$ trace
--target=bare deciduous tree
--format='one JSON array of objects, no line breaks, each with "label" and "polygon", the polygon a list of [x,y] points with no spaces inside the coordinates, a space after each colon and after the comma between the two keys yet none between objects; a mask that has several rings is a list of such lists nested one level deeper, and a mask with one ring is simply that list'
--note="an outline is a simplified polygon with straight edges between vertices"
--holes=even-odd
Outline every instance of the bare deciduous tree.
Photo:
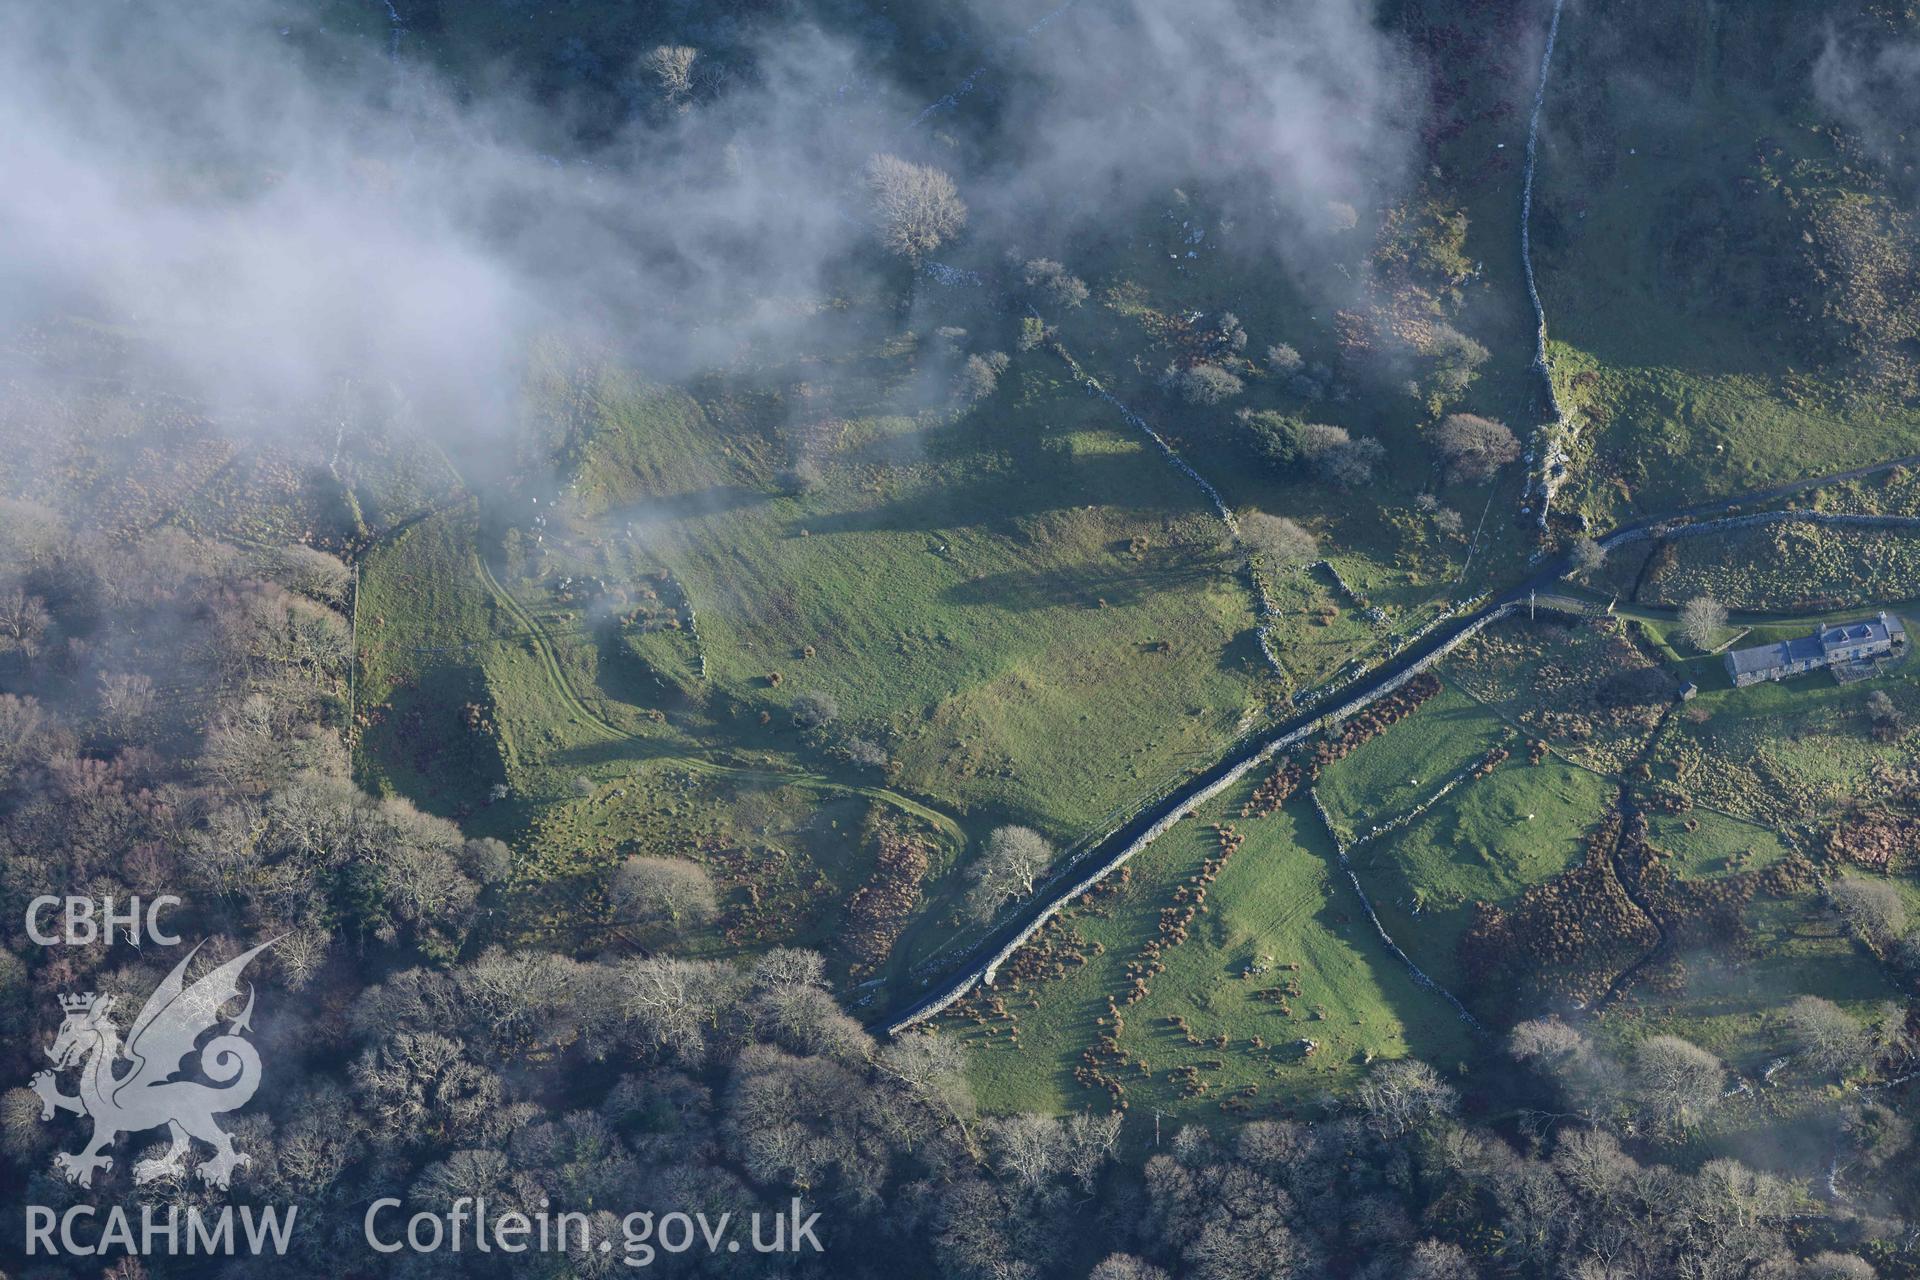
[{"label": "bare deciduous tree", "polygon": [[641,60],[641,67],[653,83],[656,92],[664,103],[675,111],[687,111],[693,88],[692,72],[698,55],[696,49],[685,46],[659,45],[649,51]]},{"label": "bare deciduous tree", "polygon": [[1025,262],[1023,270],[1023,281],[1042,300],[1054,305],[1077,308],[1083,305],[1089,297],[1089,291],[1084,282],[1069,273],[1062,263],[1044,258],[1037,258]]},{"label": "bare deciduous tree", "polygon": [[1162,379],[1162,385],[1187,404],[1207,406],[1217,405],[1244,392],[1245,385],[1242,379],[1221,366],[1201,361],[1186,367],[1169,367]]},{"label": "bare deciduous tree", "polygon": [[710,921],[717,912],[717,898],[708,873],[697,864],[679,859],[635,855],[625,860],[615,872],[609,892],[615,917],[649,925],[662,925],[675,930],[698,927]]},{"label": "bare deciduous tree", "polygon": [[1376,467],[1385,459],[1385,448],[1372,437],[1353,438],[1344,428],[1327,424],[1308,423],[1301,426],[1297,433],[1298,456],[1322,478],[1343,488],[1358,488],[1370,482]]},{"label": "bare deciduous tree", "polygon": [[290,590],[324,604],[336,606],[344,602],[351,579],[351,572],[346,564],[335,556],[304,545],[295,544],[274,551],[268,558],[267,569],[276,580]]},{"label": "bare deciduous tree", "polygon": [[1500,467],[1517,459],[1520,454],[1520,443],[1506,424],[1474,414],[1449,414],[1435,429],[1434,441],[1447,467],[1447,478],[1450,483],[1472,483],[1489,479]]},{"label": "bare deciduous tree", "polygon": [[1060,1122],[1051,1117],[1029,1113],[991,1119],[987,1126],[987,1136],[995,1167],[1030,1193],[1044,1187],[1063,1164],[1065,1141]]},{"label": "bare deciduous tree", "polygon": [[1409,1254],[1406,1267],[1401,1273],[1401,1280],[1476,1280],[1478,1274],[1465,1250],[1453,1243],[1430,1239],[1417,1243]]},{"label": "bare deciduous tree", "polygon": [[1123,1253],[1113,1253],[1096,1265],[1087,1280],[1169,1280],[1169,1273],[1162,1268],[1134,1255]]},{"label": "bare deciduous tree", "polygon": [[1009,825],[996,829],[989,838],[988,846],[971,871],[972,884],[967,896],[968,912],[979,921],[989,920],[1008,899],[1023,899],[1031,894],[1038,877],[1052,860],[1053,849],[1039,833],[1025,826]]},{"label": "bare deciduous tree", "polygon": [[867,164],[866,179],[883,242],[890,251],[916,262],[958,233],[966,223],[967,209],[950,177],[939,169],[910,162],[897,156],[883,153],[873,156]]},{"label": "bare deciduous tree", "polygon": [[1889,743],[1899,738],[1904,729],[1904,719],[1897,705],[1886,691],[1877,689],[1870,693],[1865,704],[1875,740]]},{"label": "bare deciduous tree", "polygon": [[955,388],[960,397],[969,401],[978,401],[992,395],[997,388],[999,377],[1010,364],[1010,359],[1003,351],[984,354],[970,354],[955,377]]},{"label": "bare deciduous tree", "polygon": [[1682,606],[1678,619],[1682,635],[1696,648],[1703,651],[1712,648],[1727,623],[1727,609],[1717,599],[1703,594],[1693,597]]},{"label": "bare deciduous tree", "polygon": [[1905,932],[1909,920],[1905,902],[1899,891],[1891,882],[1854,875],[1844,875],[1833,878],[1828,887],[1828,897],[1832,906],[1853,933],[1868,946],[1879,949],[1889,946]]},{"label": "bare deciduous tree", "polygon": [[1457,1105],[1458,1095],[1429,1065],[1414,1059],[1387,1062],[1374,1069],[1358,1089],[1356,1096],[1370,1126],[1383,1137],[1397,1138],[1422,1127],[1434,1120],[1452,1114]]},{"label": "bare deciduous tree", "polygon": [[643,1046],[693,1067],[705,1063],[709,1050],[709,1040],[722,1011],[739,997],[741,978],[731,966],[707,961],[688,961],[667,957],[648,957],[624,961],[618,969],[612,1011],[632,1032]]},{"label": "bare deciduous tree", "polygon": [[1121,1125],[1121,1115],[1117,1112],[1109,1112],[1098,1116],[1080,1112],[1067,1118],[1062,1126],[1061,1172],[1075,1182],[1085,1194],[1093,1194],[1101,1167],[1113,1158]]},{"label": "bare deciduous tree", "polygon": [[1844,1254],[1833,1251],[1823,1251],[1811,1257],[1800,1273],[1804,1280],[1876,1280],[1878,1272],[1868,1262],[1853,1254]]},{"label": "bare deciduous tree", "polygon": [[1604,566],[1607,558],[1607,551],[1593,537],[1583,536],[1574,540],[1571,549],[1570,561],[1575,572],[1584,573],[1594,573]]},{"label": "bare deciduous tree", "polygon": [[30,656],[36,655],[52,623],[52,616],[39,597],[27,594],[21,587],[0,588],[0,638]]},{"label": "bare deciduous tree", "polygon": [[1666,1129],[1683,1130],[1692,1126],[1716,1106],[1721,1096],[1724,1068],[1716,1057],[1679,1036],[1661,1035],[1648,1038],[1636,1046],[1632,1067],[1633,1094],[1653,1122]]},{"label": "bare deciduous tree", "polygon": [[1289,518],[1256,511],[1240,517],[1239,524],[1242,540],[1253,550],[1258,552],[1269,566],[1278,569],[1310,560],[1317,554],[1318,544],[1313,534]]},{"label": "bare deciduous tree", "polygon": [[1858,1065],[1869,1055],[1871,1038],[1864,1024],[1830,1001],[1816,996],[1802,995],[1789,1003],[1783,1013],[1789,1032],[1807,1066],[1819,1075],[1842,1075],[1850,1068]]},{"label": "bare deciduous tree", "polygon": [[100,678],[99,707],[102,721],[109,734],[117,738],[124,738],[150,713],[155,703],[154,687],[152,678],[142,673],[103,673]]},{"label": "bare deciduous tree", "polygon": [[900,1036],[880,1049],[875,1058],[877,1068],[921,1095],[942,1100],[955,1114],[964,1114],[972,1110],[972,1097],[966,1074],[968,1060],[966,1050],[956,1038],[925,1031]]}]

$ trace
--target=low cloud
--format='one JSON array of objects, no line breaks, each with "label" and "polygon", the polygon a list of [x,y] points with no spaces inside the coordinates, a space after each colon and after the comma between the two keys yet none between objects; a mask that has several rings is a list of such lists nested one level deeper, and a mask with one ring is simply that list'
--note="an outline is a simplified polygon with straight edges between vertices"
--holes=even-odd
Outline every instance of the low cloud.
[{"label": "low cloud", "polygon": [[867,232],[850,209],[846,180],[906,109],[879,92],[849,106],[835,96],[853,73],[850,49],[812,29],[790,29],[697,111],[671,112],[584,150],[561,136],[565,114],[510,92],[461,97],[426,69],[387,59],[380,45],[325,33],[307,8],[249,0],[209,0],[189,6],[9,6],[0,25],[0,323],[10,327],[71,313],[131,329],[136,345],[218,411],[271,412],[313,403],[344,380],[404,387],[420,418],[454,437],[508,428],[523,355],[535,334],[589,335],[659,376],[673,376],[790,332],[821,307],[827,277]]}]

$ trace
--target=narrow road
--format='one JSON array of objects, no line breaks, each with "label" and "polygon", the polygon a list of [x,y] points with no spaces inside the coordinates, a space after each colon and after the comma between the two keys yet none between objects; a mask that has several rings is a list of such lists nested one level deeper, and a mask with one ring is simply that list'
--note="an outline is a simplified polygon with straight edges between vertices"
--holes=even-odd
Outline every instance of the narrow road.
[{"label": "narrow road", "polygon": [[1658,533],[1661,527],[1681,522],[1692,522],[1703,516],[1717,515],[1748,504],[1768,502],[1809,490],[1865,478],[1898,468],[1920,465],[1920,454],[1911,454],[1827,474],[1808,477],[1697,504],[1626,523],[1595,540],[1609,550],[1622,543]]}]

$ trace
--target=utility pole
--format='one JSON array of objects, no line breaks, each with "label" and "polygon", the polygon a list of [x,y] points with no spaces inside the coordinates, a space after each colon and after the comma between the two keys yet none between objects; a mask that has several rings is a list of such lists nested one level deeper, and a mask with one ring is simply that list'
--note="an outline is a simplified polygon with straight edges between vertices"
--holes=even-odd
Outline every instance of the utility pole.
[{"label": "utility pole", "polygon": [[1535,618],[1534,607],[1535,609],[1535,599],[1536,591],[1530,588],[1529,597],[1529,619],[1531,623]]},{"label": "utility pole", "polygon": [[1162,1113],[1159,1109],[1154,1110],[1154,1120],[1155,1124],[1154,1135],[1154,1146],[1157,1148],[1160,1144],[1160,1125]]}]

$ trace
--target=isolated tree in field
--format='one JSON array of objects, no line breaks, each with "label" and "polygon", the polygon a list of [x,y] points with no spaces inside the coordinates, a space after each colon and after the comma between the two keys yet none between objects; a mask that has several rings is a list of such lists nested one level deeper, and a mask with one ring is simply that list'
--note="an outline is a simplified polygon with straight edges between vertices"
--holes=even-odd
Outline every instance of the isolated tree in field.
[{"label": "isolated tree in field", "polygon": [[989,838],[988,846],[971,872],[972,884],[967,896],[968,911],[978,921],[990,920],[1008,899],[1023,899],[1032,893],[1036,880],[1052,860],[1054,850],[1039,833],[1025,826],[1009,825],[996,829]]},{"label": "isolated tree in field", "polygon": [[1278,569],[1310,560],[1317,554],[1318,546],[1314,535],[1290,518],[1257,511],[1242,516],[1239,521],[1241,538],[1250,549],[1259,553],[1270,568]]},{"label": "isolated tree in field", "polygon": [[883,243],[890,251],[915,262],[957,234],[965,225],[968,211],[949,175],[933,167],[918,165],[891,154],[877,154],[867,163],[866,180]]},{"label": "isolated tree in field", "polygon": [[1845,874],[1832,880],[1828,888],[1828,898],[1833,908],[1857,938],[1876,950],[1891,946],[1907,929],[1908,915],[1904,899],[1896,886],[1888,881]]},{"label": "isolated tree in field", "polygon": [[619,919],[666,926],[675,930],[697,927],[710,921],[717,912],[717,897],[707,872],[696,864],[679,859],[635,855],[623,862],[615,872],[609,893],[614,914]]},{"label": "isolated tree in field", "polygon": [[1500,422],[1474,414],[1457,413],[1448,415],[1434,431],[1434,442],[1445,464],[1449,483],[1476,483],[1490,478],[1500,467],[1518,459],[1521,445],[1510,429]]},{"label": "isolated tree in field", "polygon": [[1594,573],[1604,566],[1608,554],[1596,539],[1582,535],[1572,543],[1570,560],[1574,571],[1580,573]]},{"label": "isolated tree in field", "polygon": [[1680,1037],[1661,1035],[1644,1040],[1636,1047],[1631,1070],[1631,1092],[1659,1127],[1675,1130],[1686,1130],[1706,1115],[1720,1100],[1725,1068],[1713,1055]]},{"label": "isolated tree in field", "polygon": [[1085,283],[1067,271],[1063,264],[1050,259],[1038,258],[1025,262],[1023,270],[1024,284],[1042,301],[1058,306],[1077,308],[1083,305],[1090,295]]},{"label": "isolated tree in field", "polygon": [[1861,1022],[1832,1002],[1816,996],[1799,996],[1787,1006],[1783,1015],[1791,1037],[1807,1066],[1818,1075],[1840,1075],[1867,1060],[1872,1042],[1867,1029]]},{"label": "isolated tree in field", "polygon": [[1689,599],[1682,607],[1679,614],[1679,623],[1682,634],[1694,647],[1703,651],[1710,649],[1727,623],[1727,609],[1717,600],[1705,594]]}]

